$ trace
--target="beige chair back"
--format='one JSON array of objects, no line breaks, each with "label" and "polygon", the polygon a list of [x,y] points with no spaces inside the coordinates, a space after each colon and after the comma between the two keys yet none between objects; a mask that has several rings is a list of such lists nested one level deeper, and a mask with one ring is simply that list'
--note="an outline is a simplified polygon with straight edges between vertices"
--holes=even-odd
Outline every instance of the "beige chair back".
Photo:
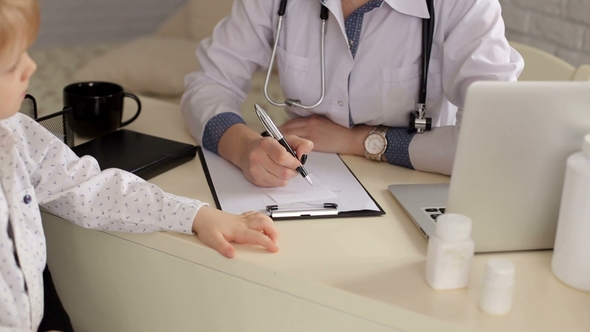
[{"label": "beige chair back", "polygon": [[524,69],[519,78],[520,81],[569,81],[573,79],[576,71],[576,68],[567,62],[549,53],[528,45],[511,41],[510,45],[520,53],[524,59],[525,63]]},{"label": "beige chair back", "polygon": [[590,81],[590,65],[586,64],[585,65],[581,65],[576,71],[573,78],[574,81]]}]

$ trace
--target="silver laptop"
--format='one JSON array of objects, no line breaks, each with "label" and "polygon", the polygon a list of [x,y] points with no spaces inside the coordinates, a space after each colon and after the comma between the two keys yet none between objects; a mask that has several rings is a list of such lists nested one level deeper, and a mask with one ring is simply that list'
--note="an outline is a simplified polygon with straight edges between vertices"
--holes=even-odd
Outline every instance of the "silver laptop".
[{"label": "silver laptop", "polygon": [[590,133],[590,82],[530,82],[476,82],[469,87],[466,98],[453,171],[450,184],[418,184],[389,186],[390,191],[427,238],[434,234],[436,218],[439,214],[452,212],[468,215],[473,221],[473,237],[477,252],[549,249],[553,247],[567,156],[582,149],[583,135]]}]

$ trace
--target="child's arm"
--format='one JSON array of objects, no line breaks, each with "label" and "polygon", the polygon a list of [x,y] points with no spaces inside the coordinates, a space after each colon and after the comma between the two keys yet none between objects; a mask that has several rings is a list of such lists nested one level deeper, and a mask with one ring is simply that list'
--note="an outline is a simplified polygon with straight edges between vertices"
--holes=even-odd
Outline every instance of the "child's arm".
[{"label": "child's arm", "polygon": [[247,213],[240,216],[233,215],[210,208],[204,203],[197,200],[166,193],[160,188],[128,172],[117,169],[109,169],[101,171],[96,160],[88,156],[79,158],[63,143],[33,120],[25,116],[16,116],[8,120],[14,131],[20,156],[18,177],[29,178],[30,184],[34,187],[37,203],[52,213],[86,228],[137,233],[145,233],[157,231],[170,231],[190,234],[195,232],[203,242],[229,257],[233,257],[233,249],[228,241],[244,243],[260,244],[272,252],[279,250],[274,243],[277,232],[269,218],[261,214]]},{"label": "child's arm", "polygon": [[274,226],[272,221],[268,216],[255,212],[246,212],[241,215],[236,215],[224,212],[207,206],[203,206],[199,210],[194,220],[192,228],[202,242],[216,250],[228,258],[233,258],[235,251],[234,247],[229,243],[231,241],[239,243],[252,244],[258,244],[265,248],[271,252],[277,252],[279,249],[275,242],[278,235],[278,231]]}]

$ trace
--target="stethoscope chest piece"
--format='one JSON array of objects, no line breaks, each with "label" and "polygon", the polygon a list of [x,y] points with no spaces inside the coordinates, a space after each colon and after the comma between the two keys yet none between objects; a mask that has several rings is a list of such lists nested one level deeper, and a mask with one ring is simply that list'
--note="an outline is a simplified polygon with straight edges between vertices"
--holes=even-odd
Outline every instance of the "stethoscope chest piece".
[{"label": "stethoscope chest piece", "polygon": [[425,117],[426,107],[424,103],[418,103],[415,112],[411,112],[410,114],[409,131],[411,132],[422,133],[426,131],[430,131],[432,128],[432,118],[428,117]]}]

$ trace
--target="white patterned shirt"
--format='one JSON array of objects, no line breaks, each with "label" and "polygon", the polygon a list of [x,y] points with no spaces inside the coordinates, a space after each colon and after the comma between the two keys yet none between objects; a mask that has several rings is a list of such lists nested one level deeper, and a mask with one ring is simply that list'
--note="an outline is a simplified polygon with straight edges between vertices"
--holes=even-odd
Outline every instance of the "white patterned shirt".
[{"label": "white patterned shirt", "polygon": [[193,220],[199,208],[205,204],[198,201],[165,193],[159,188],[130,173],[116,169],[100,170],[96,160],[88,156],[79,158],[56,137],[29,117],[19,113],[0,123],[0,331],[36,331],[43,314],[43,286],[42,273],[46,263],[46,249],[39,205],[48,211],[86,228],[141,233],[160,231],[172,231],[190,234]]}]

